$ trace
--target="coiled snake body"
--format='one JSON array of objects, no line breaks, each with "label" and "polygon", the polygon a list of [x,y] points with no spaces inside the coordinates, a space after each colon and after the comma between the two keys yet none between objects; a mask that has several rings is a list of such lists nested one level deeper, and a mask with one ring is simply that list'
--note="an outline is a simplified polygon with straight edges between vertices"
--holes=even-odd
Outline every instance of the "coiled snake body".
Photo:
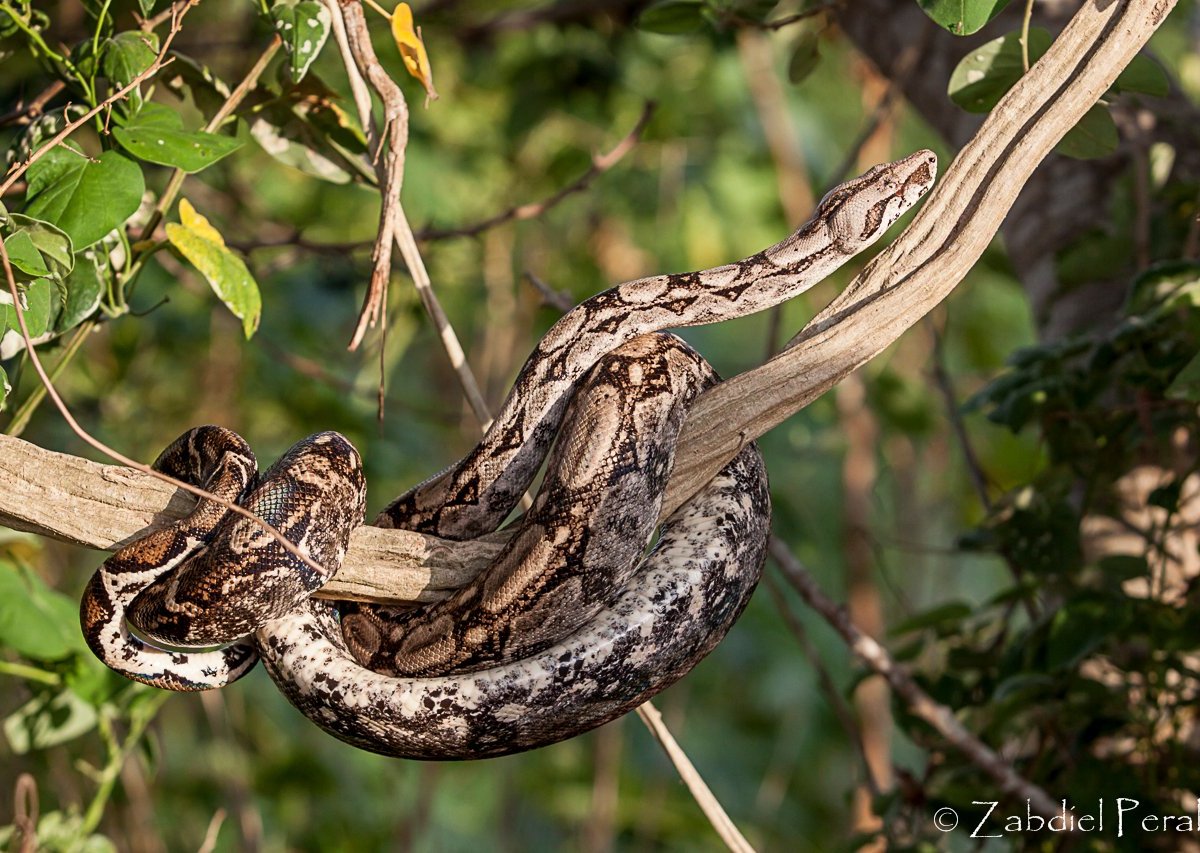
[{"label": "coiled snake body", "polygon": [[365,484],[357,451],[339,434],[324,433],[305,439],[261,476],[246,442],[219,426],[192,429],[163,452],[155,467],[240,503],[282,531],[327,572],[318,574],[287,553],[261,526],[203,500],[189,516],[121,549],[96,572],[84,594],[80,617],[89,646],[111,667],[134,679],[177,690],[208,689],[238,679],[261,656],[272,678],[294,705],[329,732],[364,749],[412,758],[475,758],[521,751],[572,736],[623,714],[688,672],[723,637],[746,604],[761,572],[770,517],[765,470],[756,446],[748,444],[717,476],[663,523],[654,549],[643,558],[673,462],[674,444],[691,399],[715,380],[710,367],[666,328],[717,322],[768,308],[810,287],[874,241],[931,187],[937,162],[923,150],[839,186],[823,199],[812,219],[784,242],[735,264],[695,273],[658,276],[622,284],[589,299],[563,317],[541,340],[481,443],[458,464],[396,499],[374,523],[464,539],[496,530],[524,493],[558,435],[539,494],[498,557],[479,577],[442,602],[406,610],[309,598],[341,565],[351,530],[364,518]]}]

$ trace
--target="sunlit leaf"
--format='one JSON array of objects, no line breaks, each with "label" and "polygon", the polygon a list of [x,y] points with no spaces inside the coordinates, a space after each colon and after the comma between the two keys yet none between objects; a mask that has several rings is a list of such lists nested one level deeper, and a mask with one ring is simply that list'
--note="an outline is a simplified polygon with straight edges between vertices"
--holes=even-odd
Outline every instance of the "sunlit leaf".
[{"label": "sunlit leaf", "polygon": [[0,366],[0,412],[6,408],[6,401],[8,396],[12,390],[11,384],[9,382],[7,375],[2,366]]},{"label": "sunlit leaf", "polygon": [[169,241],[206,279],[218,297],[242,323],[246,338],[251,337],[258,326],[261,312],[261,298],[257,284],[242,260],[227,248],[222,236],[203,216],[196,212],[187,199],[180,199],[179,208],[181,223],[167,223],[166,231]]},{"label": "sunlit leaf", "polygon": [[279,0],[271,7],[271,17],[275,27],[286,47],[289,55],[289,71],[293,81],[298,82],[303,79],[309,68],[320,52],[330,33],[331,21],[328,9],[321,3],[310,0]]},{"label": "sunlit leaf", "polygon": [[[33,340],[46,334],[49,328],[55,289],[53,282],[46,278],[40,278],[26,285],[22,293],[22,312],[29,335]],[[20,334],[20,325],[12,303],[12,299],[6,288],[0,291],[0,358],[9,358],[24,347],[23,339]]]},{"label": "sunlit leaf", "polygon": [[979,30],[1007,6],[1009,0],[918,0],[918,4],[933,21],[955,35],[969,35]]},{"label": "sunlit leaf", "polygon": [[90,245],[124,223],[139,207],[145,186],[142,171],[136,163],[113,150],[103,152],[98,159],[93,160],[63,145],[49,151],[29,167],[29,202],[25,210],[28,215],[54,224],[68,235],[77,250]]},{"label": "sunlit leaf", "polygon": [[123,147],[138,158],[149,162],[175,167],[189,173],[201,171],[234,151],[243,144],[243,140],[228,136],[198,131],[183,130],[181,116],[174,110],[161,104],[146,102],[138,113],[123,126],[114,129],[113,134]]},{"label": "sunlit leaf", "polygon": [[5,238],[5,247],[9,261],[15,272],[24,273],[27,279],[31,279],[50,275],[50,271],[45,261],[27,232],[19,231]]},{"label": "sunlit leaf", "polygon": [[10,746],[15,753],[24,754],[33,749],[44,749],[71,740],[88,732],[96,725],[97,713],[94,707],[70,690],[63,690],[57,693],[41,693],[4,719],[3,730]]},{"label": "sunlit leaf", "polygon": [[[948,94],[953,101],[967,111],[983,113],[991,110],[1024,73],[1023,57],[1019,32],[1012,32],[977,47],[964,56],[953,71],[948,86]],[[1029,54],[1031,63],[1036,61],[1050,46],[1052,39],[1048,31],[1033,27],[1029,32]]]},{"label": "sunlit leaf", "polygon": [[394,9],[391,19],[391,31],[407,71],[422,83],[427,93],[427,99],[437,99],[438,95],[434,86],[431,65],[422,38],[420,28],[415,28],[412,11],[408,3],[402,1]]},{"label": "sunlit leaf", "polygon": [[[23,264],[36,265],[37,270],[49,270],[32,274],[28,278],[45,275],[59,280],[69,273],[74,264],[73,247],[70,237],[59,228],[47,222],[21,214],[5,214],[0,221],[5,237],[6,248],[16,244]],[[40,262],[36,262],[25,254],[30,243],[40,255]],[[6,288],[0,288],[0,292],[4,292]]]},{"label": "sunlit leaf", "polygon": [[6,561],[0,561],[0,644],[7,646],[20,655],[35,660],[59,660],[72,653],[84,651],[83,641],[78,629],[78,603],[49,587],[36,573],[18,568]]}]

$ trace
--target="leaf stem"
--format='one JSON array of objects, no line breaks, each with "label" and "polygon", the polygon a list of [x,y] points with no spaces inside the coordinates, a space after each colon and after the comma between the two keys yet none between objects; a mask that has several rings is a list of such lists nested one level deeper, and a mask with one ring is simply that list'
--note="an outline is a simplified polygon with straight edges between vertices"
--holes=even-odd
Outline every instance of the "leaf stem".
[{"label": "leaf stem", "polygon": [[[24,401],[6,430],[8,435],[18,437],[28,424],[32,416],[46,395],[45,385],[39,384]],[[56,381],[64,369],[79,351],[83,342],[97,325],[97,321],[89,320],[79,325],[62,355],[49,374],[52,381]]]},{"label": "leaf stem", "polygon": [[389,21],[391,20],[392,14],[379,5],[375,0],[365,0],[366,4],[379,14]]},{"label": "leaf stem", "polygon": [[117,738],[110,716],[114,710],[111,705],[101,709],[98,721],[98,728],[106,749],[107,761],[99,773],[98,788],[85,813],[80,830],[81,835],[90,835],[98,826],[117,779],[126,761],[163,704],[170,695],[168,691],[157,691],[143,703],[139,703],[131,710],[129,732],[123,743]]},{"label": "leaf stem", "polygon": [[1034,0],[1026,0],[1022,22],[1020,42],[1022,53],[1022,61],[1024,73],[1028,73],[1031,67],[1029,48],[1029,36]]},{"label": "leaf stem", "polygon": [[53,686],[61,684],[61,679],[58,675],[30,665],[6,661],[0,661],[0,674],[12,676]]}]

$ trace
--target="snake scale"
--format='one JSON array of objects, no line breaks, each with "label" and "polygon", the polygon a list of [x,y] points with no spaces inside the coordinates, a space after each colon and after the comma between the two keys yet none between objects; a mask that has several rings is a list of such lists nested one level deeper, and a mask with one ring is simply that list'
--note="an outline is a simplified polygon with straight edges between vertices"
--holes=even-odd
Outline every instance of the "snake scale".
[{"label": "snake scale", "polygon": [[314,599],[309,596],[338,570],[352,529],[363,521],[366,489],[359,454],[345,438],[329,431],[304,439],[261,475],[252,451],[238,435],[219,427],[197,427],[177,439],[154,463],[159,470],[237,502],[280,530],[326,572],[318,573],[286,552],[259,524],[201,500],[190,515],[121,548],[94,574],[83,595],[81,621],[88,644],[109,666],[132,679],[174,690],[219,688],[240,677],[261,657],[270,676],[295,706],[332,735],[370,751],[418,759],[478,758],[522,751],[574,736],[623,714],[683,676],[723,638],[746,604],[761,574],[771,515],[765,469],[756,445],[749,444],[708,484],[664,521],[648,554],[678,437],[690,401],[717,380],[708,364],[666,329],[718,322],[766,309],[806,290],[874,242],[931,187],[937,158],[924,150],[866,172],[826,194],[811,219],[786,240],[739,262],[699,272],[656,276],[618,285],[581,303],[550,328],[524,366],[493,424],[465,459],[394,500],[373,523],[461,540],[497,530],[548,458],[543,485],[502,551],[479,577],[441,602],[407,609]]}]

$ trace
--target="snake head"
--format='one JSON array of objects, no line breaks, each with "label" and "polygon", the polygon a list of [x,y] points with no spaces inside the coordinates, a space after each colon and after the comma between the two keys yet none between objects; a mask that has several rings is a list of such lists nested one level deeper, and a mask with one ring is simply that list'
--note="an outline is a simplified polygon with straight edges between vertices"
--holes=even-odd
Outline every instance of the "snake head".
[{"label": "snake head", "polygon": [[862,175],[835,187],[820,202],[813,219],[827,224],[831,236],[846,255],[856,253],[875,241],[901,216],[910,209],[932,186],[936,175],[937,157],[931,150],[923,149],[899,160],[874,167]]}]

